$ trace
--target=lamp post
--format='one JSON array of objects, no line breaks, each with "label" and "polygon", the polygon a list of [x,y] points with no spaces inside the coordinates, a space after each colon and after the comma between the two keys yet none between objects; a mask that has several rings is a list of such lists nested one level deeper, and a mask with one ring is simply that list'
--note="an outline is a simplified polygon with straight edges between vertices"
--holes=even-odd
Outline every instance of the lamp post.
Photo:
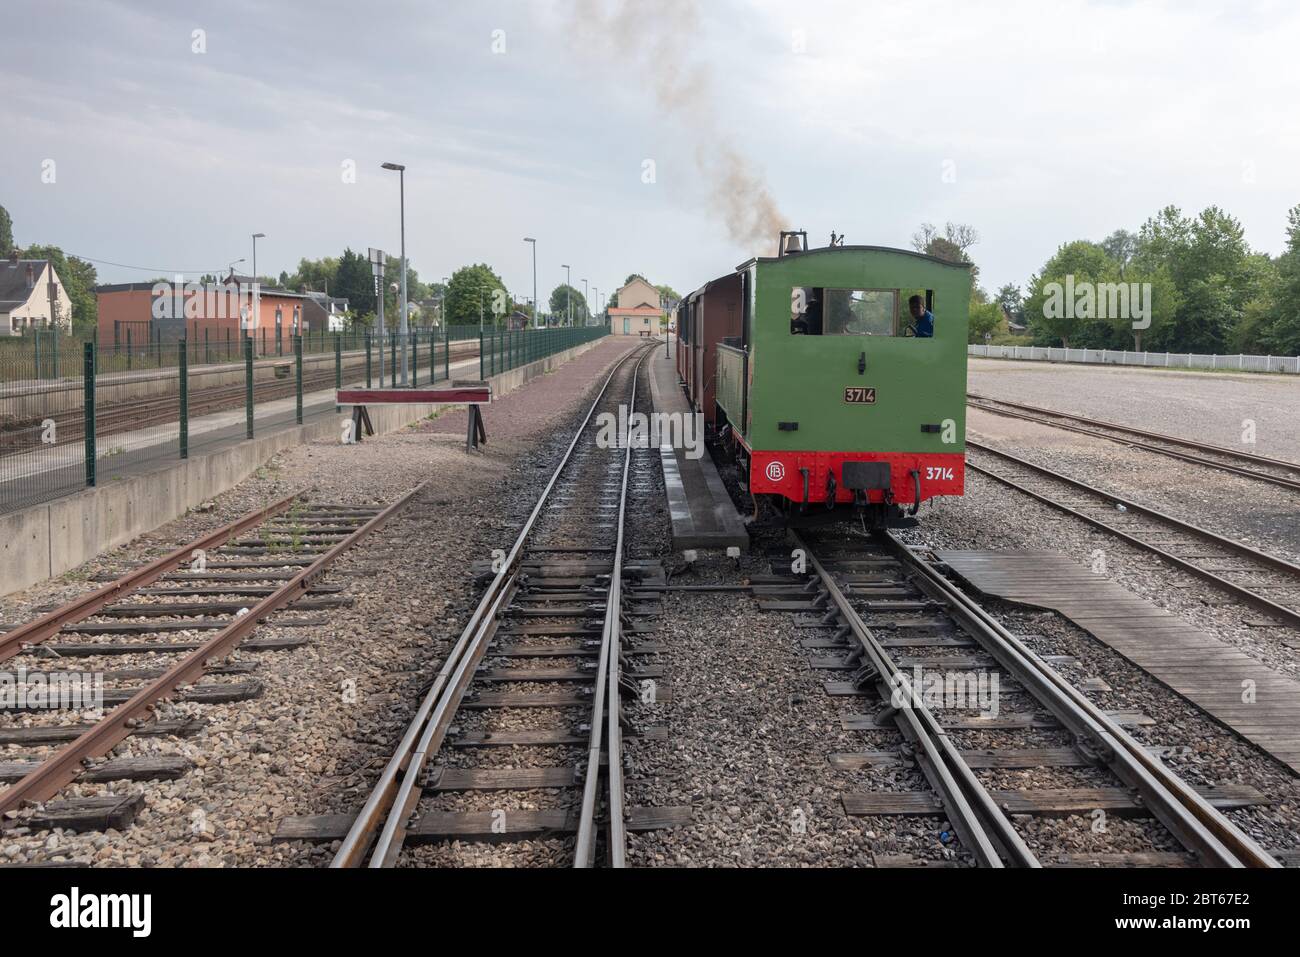
[{"label": "lamp post", "polygon": [[399,191],[401,276],[400,281],[400,310],[399,333],[401,337],[401,372],[400,377],[402,386],[408,385],[408,360],[407,351],[408,345],[407,268],[404,240],[404,172],[406,167],[401,164],[387,162],[382,164],[382,169],[399,172]]},{"label": "lamp post", "polygon": [[256,243],[259,238],[265,238],[265,233],[257,232],[252,235],[253,303],[253,317],[250,323],[250,337],[252,333],[251,330],[260,326],[260,283],[258,279],[256,263]]},{"label": "lamp post", "polygon": [[379,380],[382,387],[384,374],[384,341],[385,332],[384,305],[385,291],[383,282],[386,262],[386,254],[381,250],[372,248],[368,252],[368,258],[371,264],[374,281],[374,287],[377,294],[377,310],[379,369]]},{"label": "lamp post", "polygon": [[588,280],[584,278],[581,280],[584,284],[584,305],[588,311],[588,319],[584,321],[584,325],[590,319],[590,303],[588,297]]},{"label": "lamp post", "polygon": [[566,302],[567,324],[572,327],[571,290],[571,275],[570,266],[561,264],[566,271]]},{"label": "lamp post", "polygon": [[533,259],[533,287],[534,324],[535,328],[540,328],[540,322],[539,305],[537,295],[536,262],[536,238],[525,237],[524,241],[532,245]]}]

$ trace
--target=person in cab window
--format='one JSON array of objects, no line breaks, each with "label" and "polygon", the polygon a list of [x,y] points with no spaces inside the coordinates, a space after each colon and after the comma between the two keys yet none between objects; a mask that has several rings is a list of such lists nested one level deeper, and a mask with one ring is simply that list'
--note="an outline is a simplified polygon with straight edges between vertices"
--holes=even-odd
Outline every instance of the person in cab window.
[{"label": "person in cab window", "polygon": [[912,295],[909,300],[909,310],[914,321],[912,325],[915,337],[934,337],[934,316],[925,306],[923,299],[920,295]]}]

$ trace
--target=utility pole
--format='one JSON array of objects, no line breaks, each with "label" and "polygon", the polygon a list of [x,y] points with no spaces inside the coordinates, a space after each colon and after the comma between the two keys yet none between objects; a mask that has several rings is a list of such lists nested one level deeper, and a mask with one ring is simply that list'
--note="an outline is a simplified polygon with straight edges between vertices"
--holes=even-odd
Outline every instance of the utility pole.
[{"label": "utility pole", "polygon": [[260,327],[260,284],[258,277],[256,263],[256,243],[259,238],[265,238],[265,233],[257,232],[252,235],[253,301],[253,316],[250,323],[250,337],[254,328]]},{"label": "utility pole", "polygon": [[372,267],[377,298],[378,347],[379,359],[379,383],[383,385],[385,355],[384,340],[385,333],[384,312],[384,302],[385,294],[384,281],[385,253],[378,249],[369,249],[369,257]]},{"label": "utility pole", "polygon": [[572,327],[571,288],[571,274],[569,265],[561,265],[566,271],[566,302],[567,324]]},{"label": "utility pole", "polygon": [[407,270],[407,261],[405,255],[404,226],[404,165],[393,163],[382,163],[382,169],[399,172],[400,238],[401,275],[400,282],[400,308],[399,331],[401,339],[401,372],[400,379],[402,387],[408,385],[408,358],[407,353],[408,341]]},{"label": "utility pole", "polygon": [[540,329],[540,315],[539,302],[537,294],[536,248],[536,238],[525,237],[524,241],[532,245],[533,259],[533,289],[534,327]]}]

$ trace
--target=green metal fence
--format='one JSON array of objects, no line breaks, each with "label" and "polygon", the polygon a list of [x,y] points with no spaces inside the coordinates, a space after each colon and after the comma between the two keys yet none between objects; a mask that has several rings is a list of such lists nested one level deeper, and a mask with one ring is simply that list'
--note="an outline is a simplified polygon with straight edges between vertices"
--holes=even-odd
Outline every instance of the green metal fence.
[{"label": "green metal fence", "polygon": [[596,340],[608,334],[608,326],[568,327],[534,330],[488,330],[480,336],[479,361],[480,365],[479,378],[484,379]]},{"label": "green metal fence", "polygon": [[[61,337],[23,337],[23,343],[0,348],[0,514],[120,478],[128,473],[336,414],[335,391],[346,385],[401,386],[401,336],[329,333],[290,338],[264,353],[260,336],[147,343],[130,349]],[[424,387],[453,379],[485,378],[602,337],[606,327],[513,331],[445,328],[413,330],[406,338],[407,386]]]}]

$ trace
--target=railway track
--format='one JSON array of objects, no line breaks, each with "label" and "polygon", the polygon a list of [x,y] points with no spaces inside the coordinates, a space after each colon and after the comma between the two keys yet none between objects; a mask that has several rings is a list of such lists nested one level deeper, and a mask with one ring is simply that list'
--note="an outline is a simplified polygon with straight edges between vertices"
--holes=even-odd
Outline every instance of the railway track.
[{"label": "railway track", "polygon": [[1256,455],[1215,445],[1139,429],[1111,422],[975,394],[968,392],[968,406],[1002,416],[1016,418],[1111,441],[1146,451],[1294,490],[1300,491],[1300,464],[1279,459]]},{"label": "railway track", "polygon": [[656,812],[624,807],[623,740],[631,728],[624,701],[660,678],[659,670],[634,664],[657,647],[644,641],[665,572],[657,562],[634,562],[625,553],[627,513],[636,487],[649,487],[657,467],[657,451],[597,447],[597,412],[615,413],[620,402],[635,408],[645,348],[622,360],[603,385],[511,547],[479,571],[487,588],[419,705],[417,712],[335,853],[331,867],[418,866],[420,846],[455,841],[532,841],[551,847],[544,864],[588,867],[599,862],[624,867],[628,829],[658,827]]},{"label": "railway track", "polygon": [[[1300,565],[1244,544],[1015,455],[968,439],[967,467],[1055,509],[1082,520],[1160,558],[1178,568],[1208,582],[1246,604],[1292,626],[1300,626]],[[979,453],[972,459],[970,449]]]},{"label": "railway track", "polygon": [[[202,720],[160,720],[154,711],[165,698],[212,705],[257,697],[261,690],[254,665],[226,660],[231,653],[288,650],[306,643],[292,639],[246,640],[268,618],[280,629],[321,624],[300,614],[345,605],[342,588],[320,582],[335,560],[389,522],[419,493],[418,488],[384,507],[309,502],[292,495],[208,534],[81,597],[0,635],[0,660],[21,663],[25,680],[51,688],[80,689],[66,700],[27,708],[18,700],[5,710],[41,715],[33,723],[0,726],[0,745],[26,749],[22,757],[0,763],[0,780],[10,785],[0,793],[0,816],[40,803],[35,812],[4,819],[0,826],[57,827],[79,831],[126,827],[144,801],[140,792],[50,801],[70,783],[105,784],[175,778],[189,770],[190,761],[179,758],[102,758],[131,735],[186,737],[200,730]],[[67,708],[95,716],[93,720],[62,724]],[[129,666],[100,670],[103,661]],[[72,662],[88,662],[84,670],[70,670]]]},{"label": "railway track", "polygon": [[[1129,735],[1121,725],[1132,717],[1103,712],[915,551],[887,532],[865,544],[825,543],[794,535],[809,565],[806,581],[781,585],[779,575],[754,590],[769,611],[807,611],[827,636],[807,642],[813,667],[848,677],[827,682],[827,692],[853,699],[876,697],[880,705],[874,713],[843,716],[844,727],[875,737],[893,731],[894,748],[831,756],[844,769],[911,769],[917,788],[900,791],[895,788],[843,794],[843,809],[854,817],[945,816],[961,844],[979,866],[1152,866],[1276,867],[1281,865],[1228,819],[1222,810],[1264,802],[1264,796],[1236,785],[1195,789],[1170,771],[1153,751]],[[1163,837],[1141,851],[1058,853],[1033,826],[1044,817],[1155,817]],[[970,690],[978,673],[995,692],[994,706],[950,694],[953,688]],[[935,695],[934,676],[947,691]]]}]

